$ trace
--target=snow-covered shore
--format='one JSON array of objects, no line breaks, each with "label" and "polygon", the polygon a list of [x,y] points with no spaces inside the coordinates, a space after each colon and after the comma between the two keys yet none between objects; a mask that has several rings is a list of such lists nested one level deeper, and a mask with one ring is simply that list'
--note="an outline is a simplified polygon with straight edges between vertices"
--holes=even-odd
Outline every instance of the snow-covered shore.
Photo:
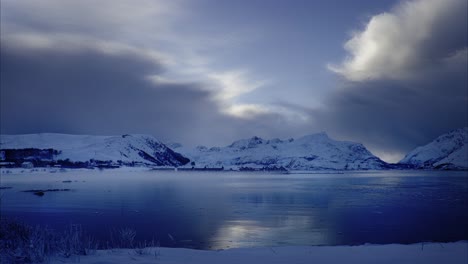
[{"label": "snow-covered shore", "polygon": [[95,254],[66,259],[62,258],[51,259],[51,263],[98,263],[102,264],[113,263],[159,263],[164,264],[187,263],[200,264],[221,263],[225,264],[276,263],[356,263],[364,264],[368,263],[409,264],[422,263],[426,264],[439,263],[464,264],[468,263],[468,241],[462,241],[451,243],[422,243],[407,245],[394,244],[386,245],[336,246],[306,246],[259,248],[242,248],[217,251],[210,251],[179,248],[155,248],[145,249],[141,252],[130,249],[98,250]]}]

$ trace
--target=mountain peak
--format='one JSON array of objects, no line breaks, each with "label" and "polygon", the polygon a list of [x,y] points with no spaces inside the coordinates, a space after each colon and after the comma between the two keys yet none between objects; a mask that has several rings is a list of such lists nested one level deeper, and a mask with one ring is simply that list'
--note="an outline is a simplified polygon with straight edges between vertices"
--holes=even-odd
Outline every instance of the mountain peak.
[{"label": "mountain peak", "polygon": [[468,127],[457,129],[439,136],[431,142],[423,146],[418,147],[406,155],[399,163],[413,166],[419,168],[453,169],[468,169]]},{"label": "mountain peak", "polygon": [[15,135],[2,135],[0,139],[0,148],[9,152],[23,155],[24,149],[32,149],[36,152],[43,150],[55,150],[52,160],[66,160],[84,163],[93,160],[115,162],[119,162],[123,164],[129,164],[138,163],[157,166],[179,166],[187,163],[188,159],[170,149],[151,135],[135,134],[131,135],[127,134],[118,136],[99,136],[45,133],[41,134]]},{"label": "mountain peak", "polygon": [[248,139],[243,139],[235,141],[230,145],[228,147],[232,148],[236,148],[243,149],[256,147],[256,146],[264,143],[265,142],[262,138],[255,136],[252,137]]},{"label": "mountain peak", "polygon": [[256,136],[246,139],[237,140],[227,147],[207,149],[182,150],[182,153],[195,162],[198,166],[212,168],[220,167],[236,169],[259,170],[280,168],[294,170],[349,170],[372,169],[379,169],[388,168],[387,164],[370,153],[362,144],[343,141],[337,141],[329,138],[325,132],[321,132],[303,137],[297,140],[285,140],[275,139],[265,140]]},{"label": "mountain peak", "polygon": [[265,141],[261,138],[256,136],[253,136],[253,137],[249,139],[249,143],[256,144],[261,144]]}]

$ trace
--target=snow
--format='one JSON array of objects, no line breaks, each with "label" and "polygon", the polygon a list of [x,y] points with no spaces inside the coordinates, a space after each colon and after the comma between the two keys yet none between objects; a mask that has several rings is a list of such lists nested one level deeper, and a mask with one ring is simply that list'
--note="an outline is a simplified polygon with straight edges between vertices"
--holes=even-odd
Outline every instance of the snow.
[{"label": "snow", "polygon": [[220,167],[237,169],[241,167],[256,168],[263,168],[282,167],[292,170],[319,170],[323,169],[342,170],[367,169],[380,169],[385,168],[387,164],[368,151],[362,144],[344,141],[337,141],[330,139],[326,133],[320,133],[306,136],[296,140],[292,139],[285,140],[275,139],[267,140],[257,137],[235,141],[230,146],[208,148],[203,146],[199,146],[194,149],[182,147],[175,148],[175,150],[194,161],[196,167]]},{"label": "snow", "polygon": [[99,250],[94,254],[77,258],[60,258],[52,259],[50,263],[98,263],[102,264],[113,263],[157,263],[166,264],[185,263],[200,264],[221,263],[225,264],[276,263],[308,263],[357,263],[364,264],[368,263],[391,264],[414,264],[421,263],[428,264],[439,263],[464,264],[468,263],[468,245],[466,241],[450,243],[431,243],[404,245],[397,244],[383,245],[337,246],[307,246],[260,248],[243,248],[218,251],[208,251],[177,248],[154,248],[144,249],[144,254],[138,254],[135,250],[127,249]]},{"label": "snow", "polygon": [[150,135],[139,135],[105,136],[83,135],[75,135],[48,133],[43,133],[39,134],[11,135],[1,135],[0,140],[0,149],[23,149],[27,148],[48,149],[51,148],[62,152],[54,158],[63,160],[68,159],[74,162],[94,160],[107,161],[139,162],[147,164],[154,164],[151,161],[142,157],[141,153],[145,153],[158,161],[167,165],[177,164],[172,152],[163,144]]},{"label": "snow", "polygon": [[449,168],[468,169],[468,126],[442,135],[426,145],[419,147],[407,154],[399,163],[402,164],[408,164],[423,168]]},{"label": "snow", "polygon": [[[99,136],[55,134],[51,133],[20,135],[0,135],[0,149],[19,149],[30,148],[59,150],[60,154],[56,155],[53,159],[68,159],[74,162],[84,162],[94,160],[130,163],[134,162],[148,165],[167,166],[180,166],[188,161],[172,151],[172,149],[193,161],[196,168],[221,168],[238,170],[242,168],[257,169],[276,169],[301,170],[305,171],[316,170],[373,170],[388,169],[390,165],[381,160],[366,149],[362,144],[345,141],[337,141],[329,138],[327,134],[322,132],[297,139],[282,140],[277,138],[268,140],[257,137],[235,141],[231,145],[223,147],[211,147],[199,146],[195,148],[188,148],[176,143],[170,144],[171,149],[150,135]],[[418,147],[407,155],[399,163],[413,166],[417,168],[427,168],[468,169],[468,126],[440,136],[432,142],[424,146]],[[190,162],[185,167],[192,167]]]}]

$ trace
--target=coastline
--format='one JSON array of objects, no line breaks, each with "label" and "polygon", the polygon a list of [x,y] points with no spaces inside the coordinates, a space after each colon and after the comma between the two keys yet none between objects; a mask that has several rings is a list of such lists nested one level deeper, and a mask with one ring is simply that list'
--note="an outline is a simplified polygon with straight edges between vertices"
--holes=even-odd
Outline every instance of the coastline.
[{"label": "coastline", "polygon": [[237,248],[213,251],[188,249],[184,248],[146,248],[141,251],[135,251],[135,249],[122,249],[98,250],[93,254],[85,256],[76,256],[68,258],[52,258],[49,263],[82,263],[86,264],[129,263],[160,263],[164,264],[187,263],[199,264],[220,263],[228,264],[272,263],[367,263],[392,263],[407,264],[422,263],[428,264],[435,263],[441,263],[464,264],[468,262],[468,240],[448,243],[421,243],[406,245],[399,244],[377,245],[342,246],[304,246],[249,248]]}]

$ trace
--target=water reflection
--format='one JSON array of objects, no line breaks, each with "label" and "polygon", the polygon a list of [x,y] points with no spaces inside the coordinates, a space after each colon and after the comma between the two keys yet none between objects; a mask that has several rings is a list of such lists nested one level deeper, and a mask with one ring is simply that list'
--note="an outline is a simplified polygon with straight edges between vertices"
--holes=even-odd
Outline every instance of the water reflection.
[{"label": "water reflection", "polygon": [[280,245],[318,245],[327,244],[328,238],[326,237],[327,233],[317,229],[312,231],[314,224],[310,216],[280,216],[270,220],[233,220],[225,221],[216,233],[211,242],[211,246],[216,249],[239,247],[277,246]]}]

